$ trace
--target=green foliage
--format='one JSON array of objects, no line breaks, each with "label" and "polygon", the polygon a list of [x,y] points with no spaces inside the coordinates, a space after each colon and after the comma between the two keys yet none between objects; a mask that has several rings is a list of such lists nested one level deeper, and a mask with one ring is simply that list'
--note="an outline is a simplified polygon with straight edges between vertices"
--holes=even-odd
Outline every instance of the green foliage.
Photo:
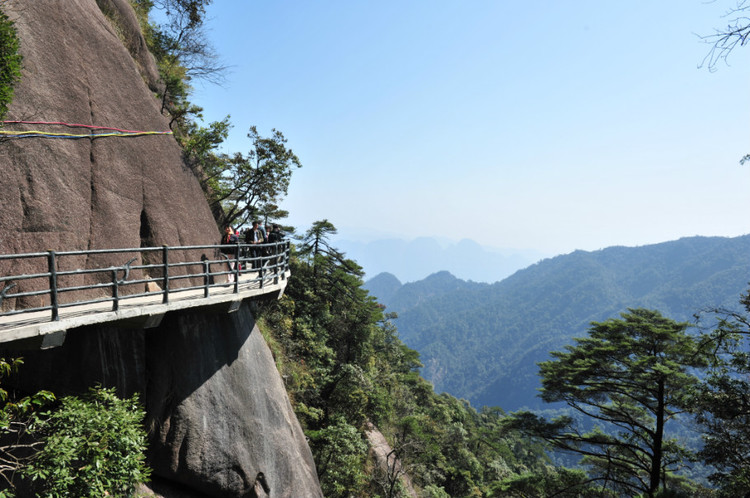
[{"label": "green foliage", "polygon": [[667,477],[691,458],[690,452],[681,446],[676,439],[667,437],[666,423],[686,410],[690,404],[689,394],[700,384],[696,373],[708,366],[713,357],[713,343],[701,341],[686,332],[688,325],[665,318],[655,311],[635,309],[621,315],[623,319],[614,319],[592,324],[588,337],[576,339],[576,346],[566,346],[566,351],[550,353],[554,359],[539,364],[543,387],[541,397],[545,402],[563,402],[598,425],[585,432],[576,427],[569,417],[561,417],[550,422],[527,413],[517,414],[515,425],[530,434],[548,441],[559,449],[579,454],[592,479],[599,481],[602,491],[633,495],[638,494],[653,496],[659,488],[674,487],[681,483]]},{"label": "green foliage", "polygon": [[219,180],[226,166],[221,162],[221,158],[217,153],[218,149],[226,139],[231,126],[228,115],[222,121],[210,123],[208,127],[200,127],[196,125],[191,125],[181,143],[186,158],[191,166],[202,168],[206,181],[212,182],[208,185],[212,190],[220,190]]},{"label": "green foliage", "polygon": [[[291,261],[293,276],[282,299],[265,307],[259,322],[273,338],[274,351],[285,358],[279,365],[299,420],[308,435],[326,496],[400,496],[405,485],[400,479],[405,472],[425,496],[483,496],[505,479],[523,472],[540,471],[546,464],[542,446],[535,442],[523,441],[519,433],[504,432],[501,421],[505,416],[500,410],[487,409],[477,412],[467,403],[447,395],[435,395],[431,385],[419,376],[419,355],[401,342],[394,324],[395,315],[386,312],[363,288],[361,268],[330,244],[330,238],[337,230],[328,220],[316,221],[304,235]],[[390,444],[388,468],[379,468],[356,443],[370,423],[374,423]],[[332,466],[334,460],[342,463]]]},{"label": "green foliage", "polygon": [[[544,364],[546,401],[569,402],[576,417],[562,417],[549,421],[532,414],[516,414],[511,420],[499,409],[474,410],[467,402],[445,394],[435,395],[431,385],[419,376],[420,356],[401,342],[393,313],[389,313],[362,289],[361,268],[329,243],[337,229],[328,220],[317,221],[300,239],[292,260],[292,275],[284,298],[264,309],[262,322],[270,331],[277,356],[285,357],[279,366],[301,423],[314,440],[312,447],[324,489],[332,496],[342,496],[340,471],[349,476],[368,475],[368,483],[351,484],[349,496],[400,496],[405,485],[399,478],[406,472],[421,496],[621,496],[626,495],[711,496],[711,491],[699,488],[677,472],[695,457],[674,438],[675,421],[692,401],[700,380],[695,374],[712,362],[716,339],[688,334],[687,324],[673,321],[646,309],[632,309],[620,319],[592,323],[589,335]],[[369,422],[375,423],[390,444],[389,462],[399,461],[401,466],[378,467],[370,459],[363,469],[356,452],[346,453],[347,445],[333,437],[323,438],[326,429],[338,435],[346,425],[348,433],[362,432]],[[432,304],[473,318],[453,332],[453,341],[486,317],[476,316],[450,293],[457,286],[443,277]],[[544,452],[551,445],[579,452],[586,470],[552,466]],[[343,469],[320,464],[339,454],[349,454]],[[520,351],[529,346],[521,327],[506,344],[519,342]],[[584,280],[596,265],[586,263],[572,273]],[[469,299],[480,299],[476,285],[459,286]],[[563,288],[572,275],[547,280],[547,286]],[[514,300],[533,301],[533,289],[529,288]],[[571,317],[548,318],[554,330]],[[676,258],[673,246],[654,259]],[[633,288],[653,287],[660,277],[654,275],[652,285],[632,281]],[[694,262],[711,275],[713,262]],[[618,251],[626,266],[639,266]],[[685,272],[681,281],[701,282]],[[465,361],[471,368],[483,368],[474,361]],[[582,253],[575,256],[585,263],[587,256]],[[432,321],[433,328],[446,326]],[[590,416],[600,419],[595,426]]]},{"label": "green foliage", "polygon": [[6,14],[0,11],[0,119],[4,119],[7,113],[9,104],[12,102],[15,85],[21,77],[22,57],[19,52],[19,41],[13,23]]},{"label": "green foliage", "polygon": [[194,29],[202,25],[206,13],[205,8],[212,3],[212,0],[148,0],[148,3],[157,6],[165,11],[170,20],[171,31],[178,32]]},{"label": "green foliage", "polygon": [[286,146],[287,140],[281,132],[274,129],[270,137],[262,137],[253,125],[247,137],[252,140],[253,148],[246,156],[240,153],[226,154],[219,152],[220,146],[227,137],[230,126],[228,115],[223,121],[211,123],[207,128],[191,124],[186,128],[187,133],[181,140],[187,162],[196,172],[219,225],[241,226],[260,217],[278,219],[285,217],[287,213],[279,210],[277,204],[287,193],[293,169],[301,167],[300,161],[290,148]]},{"label": "green foliage", "polygon": [[[704,445],[699,454],[707,464],[712,465],[715,469],[708,479],[720,487],[721,496],[742,496],[750,487],[750,400],[748,396],[750,389],[750,353],[750,319],[746,314],[715,309],[719,319],[716,328],[710,335],[711,339],[719,342],[721,353],[694,400],[694,408],[703,430]],[[750,313],[750,293],[744,293],[740,301],[746,313]]]},{"label": "green foliage", "polygon": [[225,225],[241,226],[251,221],[258,216],[260,212],[267,211],[269,204],[275,204],[287,194],[293,169],[302,167],[298,157],[286,146],[287,140],[281,131],[273,129],[270,137],[262,137],[253,125],[247,136],[252,142],[252,149],[245,155],[237,153],[224,157],[226,167],[218,178],[219,189],[211,202],[220,203],[223,209]]},{"label": "green foliage", "polygon": [[[47,391],[40,391],[32,395],[17,399],[4,388],[0,388],[0,497],[7,497],[14,496],[17,475],[40,445],[31,435],[36,430],[39,420],[36,411],[55,400],[54,395]],[[16,372],[23,363],[21,358],[10,359],[0,358],[0,379],[5,379]]]},{"label": "green foliage", "polygon": [[363,487],[366,481],[363,466],[367,452],[367,446],[358,430],[353,426],[347,423],[343,417],[336,417],[329,425],[319,430],[311,430],[306,433],[309,438],[311,448],[317,455],[316,464],[319,476],[324,476],[321,483],[324,496],[331,497],[356,495]]},{"label": "green foliage", "polygon": [[120,399],[115,395],[114,389],[91,388],[85,398],[68,397],[62,398],[60,408],[51,413],[40,429],[44,439],[44,446],[23,473],[39,486],[41,494],[45,496],[72,496],[81,497],[130,496],[138,483],[147,481],[150,471],[145,463],[146,436],[142,423],[145,414],[135,395],[132,399]]},{"label": "green foliage", "polygon": [[[8,430],[12,423],[32,414],[34,411],[55,400],[54,396],[51,392],[45,391],[40,391],[33,395],[27,396],[20,399],[12,399],[6,389],[0,387],[0,402],[2,406],[0,413],[0,429]],[[23,358],[14,358],[7,360],[4,358],[0,358],[0,380],[16,373],[23,362]]]},{"label": "green foliage", "polygon": [[[287,138],[279,131],[273,128],[269,137],[261,136],[256,127],[251,127],[248,134],[253,146],[247,154],[221,152],[220,147],[227,138],[230,125],[228,116],[221,121],[210,123],[206,128],[196,123],[202,119],[202,108],[191,104],[189,98],[192,91],[191,80],[198,78],[219,83],[225,69],[205,36],[204,27],[207,6],[211,4],[211,0],[130,0],[137,15],[150,52],[154,55],[164,87],[161,91],[162,109],[171,116],[170,126],[183,147],[185,159],[200,181],[218,226],[240,227],[255,219],[262,218],[266,222],[285,218],[289,213],[279,208],[278,203],[287,193],[293,169],[301,167],[299,159],[287,145]],[[160,24],[151,22],[149,15],[152,9],[162,10],[166,20]]]},{"label": "green foliage", "polygon": [[202,109],[191,104],[188,99],[192,89],[187,70],[182,64],[177,53],[179,42],[155,25],[150,25],[147,32],[150,36],[146,37],[150,52],[155,56],[161,80],[164,85],[161,96],[162,111],[167,111],[171,116],[170,126],[182,129],[189,126],[192,116],[200,116]]},{"label": "green foliage", "polygon": [[492,496],[508,496],[528,498],[547,496],[578,498],[592,497],[603,498],[607,497],[616,498],[620,495],[604,490],[592,488],[584,470],[575,470],[563,468],[547,468],[543,472],[533,473],[526,473],[508,478],[493,487]]},{"label": "green foliage", "polygon": [[[190,83],[193,77],[219,83],[222,79],[225,67],[218,62],[218,56],[206,38],[204,30],[205,10],[212,0],[130,0],[139,20],[149,51],[154,55],[164,88],[161,92],[162,110],[168,112],[172,117],[170,126],[183,130],[190,126],[193,117],[200,117],[201,108],[193,105],[189,102],[189,96],[192,91]],[[164,12],[166,20],[163,24],[151,23],[148,15],[154,7]]]}]

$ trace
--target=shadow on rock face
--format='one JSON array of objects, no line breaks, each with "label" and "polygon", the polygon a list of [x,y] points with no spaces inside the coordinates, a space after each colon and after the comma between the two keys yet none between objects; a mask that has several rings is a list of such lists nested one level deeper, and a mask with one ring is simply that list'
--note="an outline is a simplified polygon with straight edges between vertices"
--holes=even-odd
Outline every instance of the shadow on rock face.
[{"label": "shadow on rock face", "polygon": [[266,496],[311,497],[322,496],[310,450],[292,408],[271,354],[247,304],[234,313],[216,316],[186,313],[166,318],[159,330],[149,331],[146,337],[147,363],[146,401],[151,435],[151,453],[154,472],[163,477],[181,482],[212,496]]},{"label": "shadow on rock face", "polygon": [[87,327],[69,331],[62,347],[42,351],[4,352],[7,357],[24,356],[18,386],[28,391],[47,389],[59,396],[78,394],[97,384],[116,388],[121,397],[138,392],[146,407],[149,436],[149,463],[160,482],[172,482],[192,492],[221,497],[285,496],[290,498],[322,496],[311,452],[292,408],[270,351],[257,327],[249,305],[245,303],[234,313],[201,313],[194,310],[168,313],[158,327],[146,330],[109,327]]}]

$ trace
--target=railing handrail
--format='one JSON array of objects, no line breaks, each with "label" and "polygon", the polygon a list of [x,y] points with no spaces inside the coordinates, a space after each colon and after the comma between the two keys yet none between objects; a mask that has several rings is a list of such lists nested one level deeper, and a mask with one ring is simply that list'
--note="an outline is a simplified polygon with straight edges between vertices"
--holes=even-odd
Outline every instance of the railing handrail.
[{"label": "railing handrail", "polygon": [[[181,246],[161,246],[129,248],[94,249],[90,250],[68,251],[54,251],[56,255],[60,256],[83,255],[106,254],[130,252],[153,252],[162,251],[164,247],[168,247],[171,250],[193,250],[219,248],[231,248],[238,247],[243,248],[272,247],[280,245],[289,244],[289,240],[283,240],[278,242],[257,244],[238,243],[232,244],[215,244],[201,245]],[[37,257],[45,257],[52,251],[43,251],[43,252],[12,254],[0,254],[0,260],[11,259],[21,259]]]},{"label": "railing handrail", "polygon": [[[46,271],[0,276],[0,317],[4,316],[50,310],[50,321],[59,320],[60,308],[112,301],[112,311],[118,311],[121,300],[161,293],[163,303],[168,304],[170,294],[189,290],[204,289],[203,297],[208,298],[211,287],[225,287],[225,282],[216,283],[217,278],[226,275],[234,282],[233,294],[239,293],[239,278],[242,271],[257,271],[257,277],[244,282],[257,282],[262,290],[268,281],[284,279],[289,268],[290,243],[287,239],[276,242],[253,244],[221,244],[100,249],[69,251],[53,251],[18,254],[0,254],[0,262],[45,258]],[[138,253],[135,257],[121,265],[91,266],[90,255]],[[49,299],[48,304],[2,310],[11,299],[34,298],[38,296]],[[60,269],[60,261],[70,257],[87,256],[87,268]],[[153,283],[161,285],[159,291],[122,293],[124,287]],[[59,280],[96,279],[99,274],[99,282],[72,285],[61,285]],[[211,259],[204,252],[198,260],[188,258],[189,251],[198,251],[213,250]],[[149,253],[162,254],[160,263],[144,261],[144,255]],[[66,302],[61,302],[60,297],[76,293],[87,294],[85,299],[74,298]],[[141,271],[145,278],[131,279],[131,273]],[[218,265],[227,269],[211,272],[212,265]],[[203,282],[199,285],[191,285],[190,279],[199,279]],[[46,287],[39,285],[39,281],[47,281]],[[19,291],[13,293],[9,292],[17,286]],[[107,295],[103,293],[108,289],[112,291]],[[140,258],[140,264],[133,264]],[[181,285],[186,279],[188,285]],[[190,271],[197,266],[198,271]],[[173,254],[179,254],[176,260]],[[160,273],[155,276],[148,273]],[[174,274],[169,269],[176,270]]]}]

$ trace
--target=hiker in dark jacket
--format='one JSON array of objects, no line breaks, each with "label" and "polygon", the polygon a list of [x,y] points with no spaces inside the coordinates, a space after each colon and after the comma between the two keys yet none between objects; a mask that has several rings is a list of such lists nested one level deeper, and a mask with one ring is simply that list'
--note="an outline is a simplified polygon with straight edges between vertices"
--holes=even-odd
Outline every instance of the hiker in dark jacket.
[{"label": "hiker in dark jacket", "polygon": [[[231,226],[227,226],[221,240],[220,245],[225,246],[229,245],[236,246],[239,242],[238,238]],[[228,257],[227,261],[228,269],[233,272],[235,270],[234,266],[236,262],[234,258],[235,258],[237,247],[221,247],[220,251]],[[234,282],[234,273],[227,276],[229,282]]]}]

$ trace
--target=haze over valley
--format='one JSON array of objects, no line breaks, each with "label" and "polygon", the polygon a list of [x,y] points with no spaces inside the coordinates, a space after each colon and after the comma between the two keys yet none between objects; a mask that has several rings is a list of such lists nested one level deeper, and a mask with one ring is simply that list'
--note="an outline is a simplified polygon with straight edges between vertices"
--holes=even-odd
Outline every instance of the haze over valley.
[{"label": "haze over valley", "polygon": [[341,234],[333,241],[336,246],[363,267],[367,280],[383,272],[393,273],[404,283],[423,279],[436,272],[447,271],[460,279],[489,283],[499,281],[519,270],[549,256],[534,250],[487,248],[470,239],[463,239],[457,242],[433,237],[421,237],[410,240],[395,238],[385,238],[364,242],[345,238],[347,234]]}]

